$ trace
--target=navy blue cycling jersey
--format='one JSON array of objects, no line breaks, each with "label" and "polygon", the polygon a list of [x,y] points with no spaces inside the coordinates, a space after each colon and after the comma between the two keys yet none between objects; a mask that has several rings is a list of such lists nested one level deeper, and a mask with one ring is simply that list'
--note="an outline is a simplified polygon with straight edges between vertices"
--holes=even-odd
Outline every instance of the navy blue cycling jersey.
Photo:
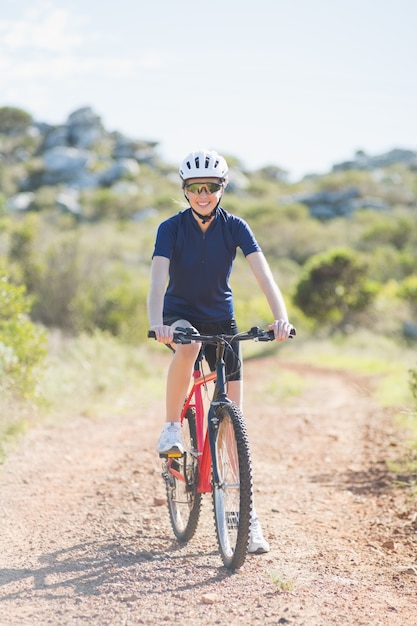
[{"label": "navy blue cycling jersey", "polygon": [[169,274],[169,282],[164,300],[163,316],[176,316],[197,322],[212,321],[224,321],[234,317],[234,310],[232,292],[229,281],[233,263],[238,246],[245,255],[261,250],[248,224],[242,219],[228,213],[219,206],[207,232],[203,233],[189,208],[178,213],[160,224],[157,234],[153,256],[161,256],[170,259]]}]

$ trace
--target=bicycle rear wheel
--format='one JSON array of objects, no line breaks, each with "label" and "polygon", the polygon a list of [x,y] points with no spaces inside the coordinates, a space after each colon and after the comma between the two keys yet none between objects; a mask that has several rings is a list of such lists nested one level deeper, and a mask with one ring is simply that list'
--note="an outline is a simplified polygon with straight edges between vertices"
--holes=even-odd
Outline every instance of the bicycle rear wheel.
[{"label": "bicycle rear wheel", "polygon": [[181,431],[185,452],[183,457],[168,459],[163,475],[166,482],[166,486],[169,515],[174,534],[181,542],[187,542],[194,536],[198,523],[200,513],[202,493],[197,493],[198,473],[196,425],[195,409],[189,408],[186,412]]},{"label": "bicycle rear wheel", "polygon": [[252,505],[252,472],[248,438],[242,413],[236,405],[230,403],[226,403],[219,406],[216,412],[219,423],[214,442],[215,458],[212,462],[216,464],[219,479],[218,483],[213,482],[213,502],[216,531],[219,548],[224,565],[232,570],[241,568],[246,558],[249,539],[250,525],[250,516]]}]

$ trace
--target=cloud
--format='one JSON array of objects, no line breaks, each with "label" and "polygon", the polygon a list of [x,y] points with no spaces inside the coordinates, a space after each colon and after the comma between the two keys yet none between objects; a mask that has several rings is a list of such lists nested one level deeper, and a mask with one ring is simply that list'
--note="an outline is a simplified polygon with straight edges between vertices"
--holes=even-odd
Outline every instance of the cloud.
[{"label": "cloud", "polygon": [[81,78],[87,75],[105,75],[109,77],[117,77],[123,79],[133,77],[135,70],[135,64],[132,60],[123,58],[119,59],[111,58],[94,57],[84,58],[73,56],[59,56],[58,58],[52,57],[48,59],[34,60],[29,60],[22,62],[17,62],[11,59],[2,59],[0,62],[0,72],[14,75],[12,80],[7,81],[15,83],[18,82],[24,85],[23,81],[34,81],[44,79],[58,79],[62,80],[74,76]]},{"label": "cloud", "polygon": [[122,47],[123,43],[114,31],[101,31],[91,25],[91,19],[64,8],[57,8],[48,1],[33,6],[18,19],[0,19],[0,70],[2,77],[3,94],[17,91],[21,92],[24,87],[34,86],[35,81],[44,82],[46,86],[50,80],[82,79],[91,75],[95,80],[100,78],[132,80],[142,71],[154,71],[162,68],[165,64],[164,56],[155,49],[135,50]]},{"label": "cloud", "polygon": [[81,34],[81,28],[85,23],[85,19],[75,16],[65,9],[50,9],[46,4],[40,10],[27,14],[23,19],[15,20],[0,20],[0,31],[2,35],[2,45],[9,53],[23,51],[32,50],[62,53],[81,46],[84,42],[84,38]]}]

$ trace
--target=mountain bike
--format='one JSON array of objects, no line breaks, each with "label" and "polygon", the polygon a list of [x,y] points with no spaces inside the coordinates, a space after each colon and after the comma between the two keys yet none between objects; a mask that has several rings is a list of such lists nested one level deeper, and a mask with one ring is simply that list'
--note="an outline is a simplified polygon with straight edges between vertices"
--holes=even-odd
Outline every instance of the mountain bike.
[{"label": "mountain bike", "polygon": [[[252,500],[252,467],[247,430],[242,413],[238,406],[227,397],[224,354],[226,349],[231,349],[231,342],[253,340],[262,342],[275,340],[274,332],[253,327],[249,331],[232,335],[200,335],[192,328],[176,328],[174,334],[174,343],[181,344],[200,342],[202,347],[195,362],[191,387],[186,397],[181,414],[182,437],[185,450],[183,455],[159,455],[164,458],[162,475],[165,480],[170,521],[174,534],[180,542],[188,542],[195,534],[199,519],[203,493],[212,493],[216,534],[220,553],[223,563],[227,568],[233,570],[241,568],[245,560],[249,541]],[[216,359],[215,370],[207,374],[203,373],[204,346],[209,344],[216,345]],[[204,389],[208,395],[207,385],[212,381],[215,385],[207,416],[204,408]],[[155,332],[149,331],[147,336],[155,338]],[[291,336],[296,335],[293,327]]]}]

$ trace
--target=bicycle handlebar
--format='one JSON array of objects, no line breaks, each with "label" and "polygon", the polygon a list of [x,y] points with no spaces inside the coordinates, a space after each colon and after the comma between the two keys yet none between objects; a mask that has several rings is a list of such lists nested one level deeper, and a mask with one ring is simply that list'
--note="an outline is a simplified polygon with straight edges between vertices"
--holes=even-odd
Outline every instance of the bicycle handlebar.
[{"label": "bicycle handlebar", "polygon": [[[243,341],[247,340],[264,341],[273,341],[275,338],[274,331],[262,329],[258,327],[253,327],[248,331],[232,335],[221,334],[213,335],[205,335],[197,333],[194,329],[189,327],[185,328],[177,327],[175,332],[173,334],[173,343],[188,344],[194,341],[204,343],[212,343],[217,344],[219,341],[229,343],[232,341]],[[296,336],[296,330],[293,326],[288,337],[291,339]],[[151,330],[148,333],[148,338],[152,338],[156,339],[155,331]]]}]

